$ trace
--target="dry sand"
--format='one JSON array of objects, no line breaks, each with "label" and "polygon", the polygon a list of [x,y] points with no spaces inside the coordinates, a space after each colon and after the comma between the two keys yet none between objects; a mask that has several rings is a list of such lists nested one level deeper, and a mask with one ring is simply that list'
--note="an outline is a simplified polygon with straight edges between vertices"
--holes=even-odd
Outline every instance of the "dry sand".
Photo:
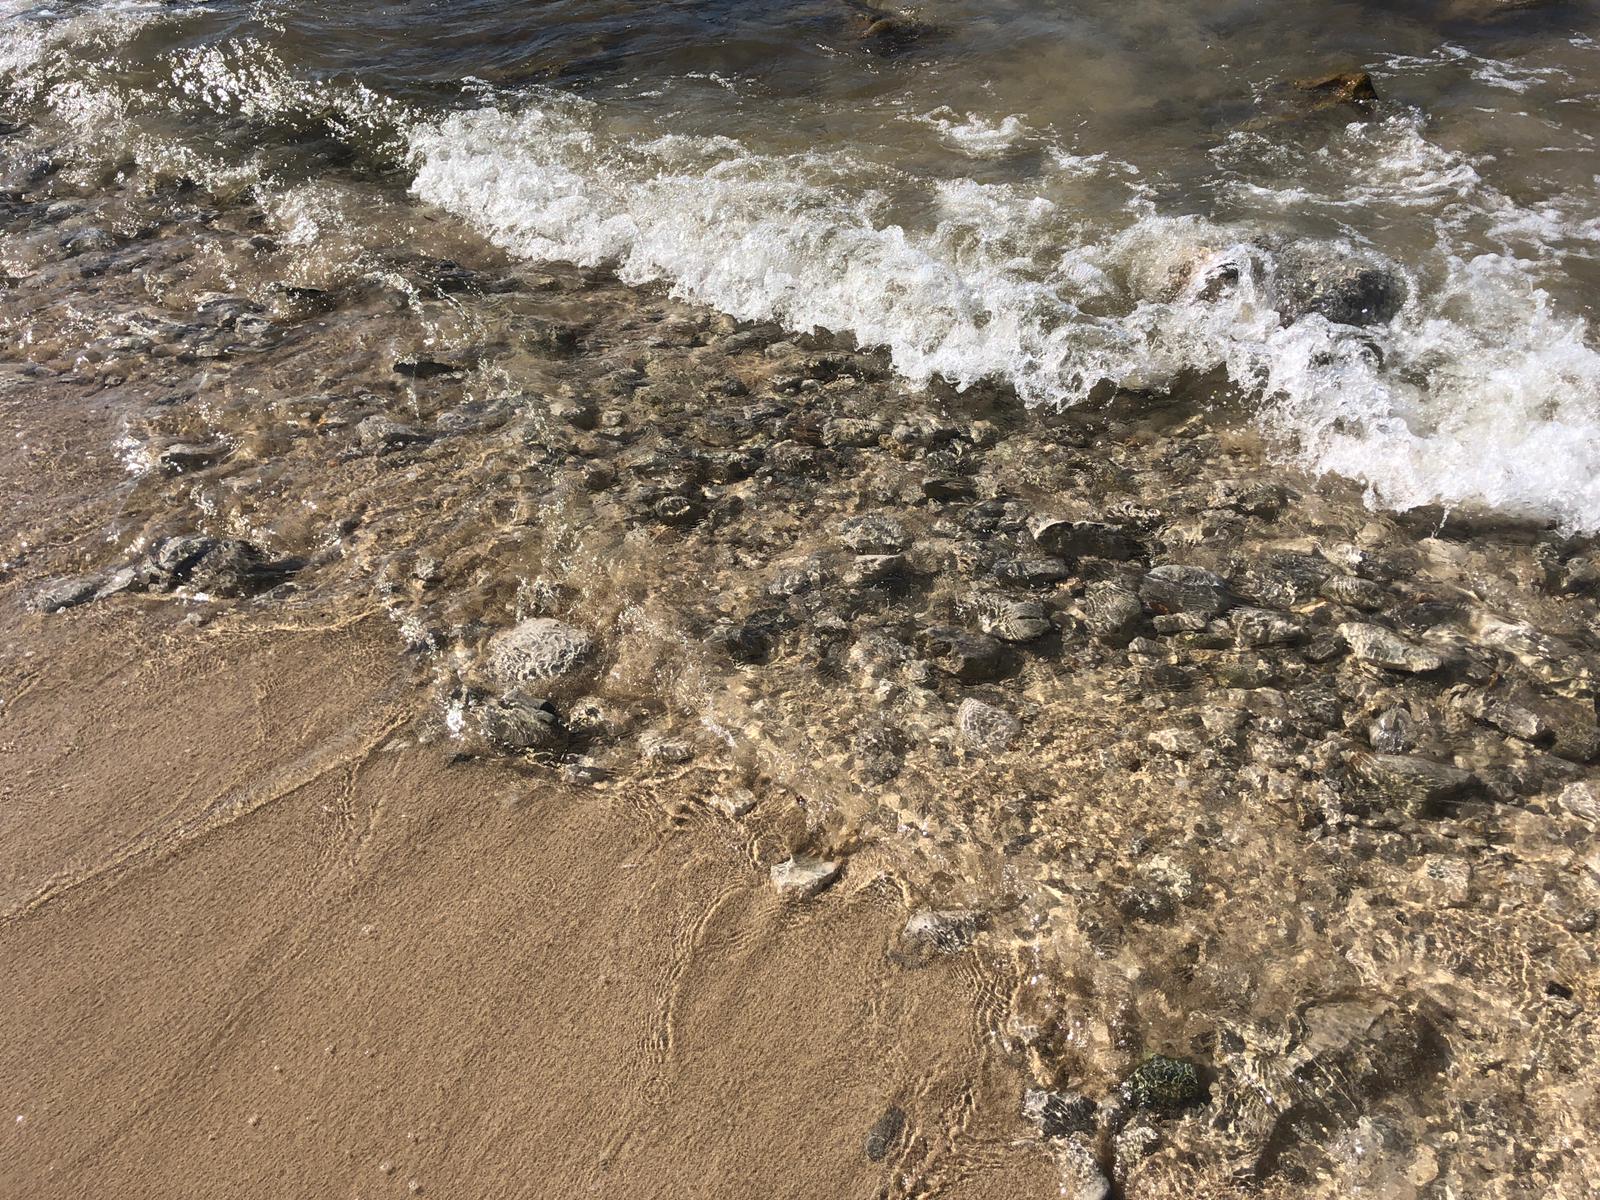
[{"label": "dry sand", "polygon": [[[770,850],[704,805],[691,775],[650,793],[559,786],[417,743],[409,721],[417,702],[382,616],[327,612],[270,630],[231,617],[189,624],[181,601],[151,597],[45,617],[22,613],[21,576],[71,569],[100,525],[72,505],[115,476],[111,404],[42,420],[13,406],[4,413],[5,559],[29,565],[0,579],[0,913],[0,1092],[5,1101],[0,1197],[454,1197],[786,1197],[1055,1195],[1055,1171],[1015,1113],[1021,1081],[983,1036],[1000,998],[971,954],[908,971],[890,953],[904,910],[898,892],[865,861],[853,861],[835,888],[800,906],[779,903],[765,875]],[[868,1131],[892,1105],[908,1116],[881,1163],[866,1154]]]}]

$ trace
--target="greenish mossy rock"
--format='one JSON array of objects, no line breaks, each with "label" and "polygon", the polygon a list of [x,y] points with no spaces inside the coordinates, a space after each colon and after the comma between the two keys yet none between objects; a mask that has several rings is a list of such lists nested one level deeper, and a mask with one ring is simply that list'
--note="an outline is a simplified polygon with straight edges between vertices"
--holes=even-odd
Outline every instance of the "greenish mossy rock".
[{"label": "greenish mossy rock", "polygon": [[1205,1089],[1195,1065],[1188,1061],[1155,1054],[1137,1066],[1121,1086],[1123,1099],[1135,1108],[1163,1111],[1175,1111],[1202,1102],[1205,1097]]}]

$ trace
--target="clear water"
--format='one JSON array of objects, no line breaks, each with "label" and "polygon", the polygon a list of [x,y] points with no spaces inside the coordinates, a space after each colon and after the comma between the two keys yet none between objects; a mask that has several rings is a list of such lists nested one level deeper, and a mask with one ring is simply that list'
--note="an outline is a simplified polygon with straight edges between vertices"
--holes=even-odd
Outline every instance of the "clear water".
[{"label": "clear water", "polygon": [[[1511,9],[1489,3],[1229,3],[1196,7],[1160,0],[920,5],[888,33],[865,34],[880,13],[834,0],[797,4],[274,3],[35,5],[10,0],[1,10],[0,83],[11,120],[56,129],[85,161],[268,195],[309,256],[338,256],[337,224],[377,220],[368,206],[340,213],[339,186],[350,175],[422,199],[522,257],[606,264],[732,314],[842,331],[887,348],[907,378],[1005,382],[1036,405],[1071,405],[1105,384],[1159,391],[1222,375],[1286,459],[1363,480],[1381,505],[1477,504],[1553,517],[1569,528],[1600,528],[1600,356],[1589,324],[1598,293],[1600,12],[1589,2]],[[1290,303],[1307,258],[1391,275],[1399,310],[1358,327]],[[1352,68],[1371,71],[1380,99],[1370,113],[1313,102],[1294,81]]]}]

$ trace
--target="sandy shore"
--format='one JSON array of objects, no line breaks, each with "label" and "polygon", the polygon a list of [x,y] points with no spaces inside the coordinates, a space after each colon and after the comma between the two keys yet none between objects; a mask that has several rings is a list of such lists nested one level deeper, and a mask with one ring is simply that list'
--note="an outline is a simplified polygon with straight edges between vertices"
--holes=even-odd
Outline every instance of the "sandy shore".
[{"label": "sandy shore", "polygon": [[[1048,1193],[1048,1157],[1000,1151],[1021,1134],[993,1116],[1011,1111],[1018,1080],[976,1035],[987,996],[969,962],[944,961],[910,972],[886,959],[900,897],[867,863],[799,911],[780,904],[739,827],[696,803],[692,777],[646,792],[562,787],[416,743],[406,732],[416,685],[398,669],[388,622],[356,613],[264,628],[185,624],[182,605],[159,600],[9,622],[0,669],[4,691],[0,1079],[7,1106],[0,1193],[19,1197],[552,1196],[867,1196],[931,1188],[951,1197]],[[55,522],[48,488],[79,483],[99,428],[91,417],[79,434],[64,424],[52,466],[8,443],[6,490],[32,498],[14,509],[8,540],[36,538]],[[868,1134],[891,1107],[907,1115],[879,1162],[866,1153]],[[68,561],[78,549],[64,534],[49,556]]]},{"label": "sandy shore", "polygon": [[[879,351],[734,320],[596,272],[513,263],[416,212],[433,240],[402,252],[387,242],[348,275],[299,286],[249,201],[132,224],[117,213],[132,194],[100,199],[111,235],[75,206],[14,198],[32,248],[0,383],[0,962],[0,1090],[11,1109],[0,1196],[1055,1196],[1157,1200],[1584,1196],[1592,1173],[1600,873],[1600,568],[1594,540],[1495,513],[1378,512],[1350,482],[1294,474],[1203,379],[1172,395],[1109,394],[1067,413],[1027,410],[1002,388],[910,388]],[[831,887],[785,898],[777,885],[811,871]]]}]

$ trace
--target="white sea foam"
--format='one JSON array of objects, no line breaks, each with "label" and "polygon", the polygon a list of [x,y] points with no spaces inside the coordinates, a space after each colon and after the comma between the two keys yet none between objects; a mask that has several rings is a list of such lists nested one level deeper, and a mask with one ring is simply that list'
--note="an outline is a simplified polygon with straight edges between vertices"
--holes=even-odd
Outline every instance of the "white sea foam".
[{"label": "white sea foam", "polygon": [[[1285,320],[1286,265],[1247,228],[1132,212],[1124,229],[1084,238],[1069,214],[1027,189],[960,181],[926,185],[932,225],[898,222],[882,188],[914,186],[865,171],[839,153],[763,157],[726,138],[612,139],[597,105],[551,94],[515,112],[492,107],[455,114],[412,131],[416,194],[460,215],[509,251],[534,259],[616,264],[625,280],[667,282],[677,293],[739,316],[852,332],[863,343],[887,346],[899,371],[916,383],[939,375],[963,387],[986,377],[1007,380],[1031,403],[1071,403],[1104,378],[1128,387],[1158,387],[1187,370],[1226,369],[1239,388],[1257,396],[1261,418],[1307,466],[1366,480],[1376,500],[1399,506],[1473,501],[1554,515],[1571,527],[1600,528],[1600,362],[1581,319],[1557,311],[1530,262],[1509,253],[1458,252],[1442,229],[1438,255],[1413,274],[1410,300],[1389,325],[1357,329],[1312,314]],[[1418,192],[1449,207],[1486,199],[1499,224],[1515,216],[1509,202],[1485,189],[1472,163],[1441,151],[1416,130],[1351,136],[1374,141],[1358,186],[1328,203],[1416,205]]]},{"label": "white sea foam", "polygon": [[1009,153],[1029,136],[1030,131],[1018,115],[1010,115],[992,121],[977,113],[968,113],[963,120],[950,108],[938,108],[916,119],[934,128],[947,146],[968,157],[979,159],[995,158]]}]

